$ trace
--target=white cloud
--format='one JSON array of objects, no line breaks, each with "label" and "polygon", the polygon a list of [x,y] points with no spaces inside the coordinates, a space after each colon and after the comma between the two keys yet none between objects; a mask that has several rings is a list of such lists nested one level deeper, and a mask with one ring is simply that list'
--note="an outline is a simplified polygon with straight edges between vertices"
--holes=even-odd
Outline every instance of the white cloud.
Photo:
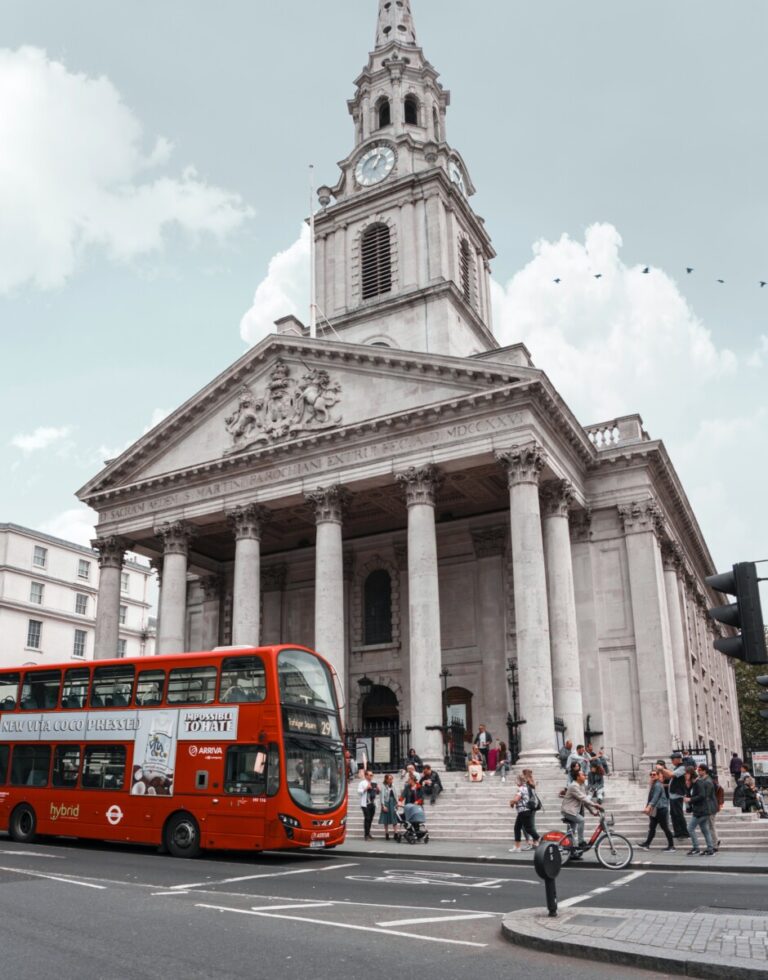
[{"label": "white cloud", "polygon": [[150,151],[145,151],[142,124],[107,77],[92,78],[71,71],[38,48],[25,47],[16,51],[0,50],[0,294],[27,283],[44,289],[62,285],[73,273],[85,247],[100,246],[115,260],[127,260],[162,248],[165,235],[173,225],[192,237],[205,232],[222,237],[237,228],[251,213],[237,194],[206,183],[190,166],[178,176],[150,175],[171,160],[172,144],[161,136]]},{"label": "white cloud", "polygon": [[44,427],[37,427],[31,434],[18,434],[13,437],[10,444],[14,447],[20,449],[23,453],[28,454],[48,448],[56,442],[60,442],[68,437],[71,431],[70,426],[58,427]]},{"label": "white cloud", "polygon": [[762,334],[760,338],[758,346],[747,359],[747,363],[749,367],[759,368],[768,363],[768,335]]},{"label": "white cloud", "polygon": [[309,273],[310,239],[308,226],[304,224],[298,239],[287,249],[276,254],[270,261],[267,274],[257,287],[252,305],[242,318],[240,328],[241,338],[252,347],[270,333],[275,332],[274,321],[292,313],[305,322],[309,303]]},{"label": "white cloud", "polygon": [[657,268],[644,275],[640,266],[628,267],[620,259],[621,236],[610,224],[595,224],[587,229],[583,245],[564,234],[558,242],[539,241],[534,247],[534,258],[503,287],[493,282],[494,330],[501,344],[524,341],[538,366],[544,369],[583,422],[603,421],[619,415],[642,411],[651,399],[675,397],[681,378],[687,387],[705,385],[736,370],[736,356],[728,349],[719,349],[669,276]]},{"label": "white cloud", "polygon": [[170,414],[170,410],[162,408],[155,408],[152,413],[149,423],[144,426],[140,435],[129,439],[120,447],[111,447],[104,445],[100,445],[96,452],[97,464],[101,464],[107,461],[114,460],[124,452],[139,439],[145,435],[166,418]]},{"label": "white cloud", "polygon": [[97,513],[84,505],[63,511],[41,524],[40,531],[70,542],[90,547],[91,540],[96,536],[94,529],[97,519]]}]

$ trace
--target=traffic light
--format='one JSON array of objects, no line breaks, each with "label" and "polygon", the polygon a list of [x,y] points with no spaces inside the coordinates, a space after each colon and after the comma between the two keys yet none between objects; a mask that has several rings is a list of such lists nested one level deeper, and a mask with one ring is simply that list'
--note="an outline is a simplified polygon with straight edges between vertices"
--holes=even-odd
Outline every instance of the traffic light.
[{"label": "traffic light", "polygon": [[[756,678],[758,684],[764,687],[768,687],[768,675],[761,675]],[[763,703],[768,703],[768,692],[764,691],[757,695],[759,701]],[[763,709],[758,712],[761,718],[768,719],[768,710]]]},{"label": "traffic light", "polygon": [[735,596],[737,602],[709,609],[708,614],[712,619],[740,630],[740,635],[716,639],[713,646],[725,655],[753,664],[767,664],[768,659],[756,567],[755,563],[743,562],[734,565],[732,571],[707,577],[705,581],[713,590]]}]

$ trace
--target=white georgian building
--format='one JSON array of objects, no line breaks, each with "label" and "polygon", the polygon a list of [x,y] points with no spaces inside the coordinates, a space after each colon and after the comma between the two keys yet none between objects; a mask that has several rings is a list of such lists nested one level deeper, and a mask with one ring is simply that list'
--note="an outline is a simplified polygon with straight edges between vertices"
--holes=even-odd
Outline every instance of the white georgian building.
[{"label": "white georgian building", "polygon": [[[54,663],[70,660],[92,659],[94,655],[100,568],[99,554],[88,548],[10,523],[1,523],[0,528],[0,666]],[[110,656],[139,656],[154,653],[154,632],[149,621],[151,568],[134,561],[125,561],[118,569],[119,578],[118,629]]]},{"label": "white georgian building", "polygon": [[[490,237],[471,203],[474,188],[465,162],[447,140],[448,94],[417,44],[409,4],[380,1],[375,45],[349,104],[356,137],[335,185],[321,188],[316,225],[318,303],[323,315],[316,340],[292,316],[278,322],[277,329],[92,479],[78,495],[99,513],[97,547],[111,564],[102,576],[96,656],[114,649],[120,576],[114,558],[126,546],[154,559],[162,574],[158,650],[177,651],[226,644],[289,641],[313,645],[333,662],[346,691],[348,724],[386,717],[411,722],[420,755],[440,758],[440,732],[445,699],[474,731],[482,720],[496,737],[504,737],[511,700],[507,662],[517,664],[523,759],[540,762],[553,756],[556,717],[577,742],[586,722],[616,749],[616,764],[668,755],[672,742],[712,738],[725,753],[740,747],[733,669],[713,648],[704,578],[714,567],[688,499],[662,442],[649,436],[638,415],[582,426],[522,344],[500,349],[493,337],[489,296]],[[363,677],[375,685],[364,698]]]}]

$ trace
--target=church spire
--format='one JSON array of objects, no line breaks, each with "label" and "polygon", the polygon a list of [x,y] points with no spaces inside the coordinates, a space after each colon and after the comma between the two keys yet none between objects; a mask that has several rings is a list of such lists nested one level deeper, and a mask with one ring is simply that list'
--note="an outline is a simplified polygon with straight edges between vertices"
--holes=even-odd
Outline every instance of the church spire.
[{"label": "church spire", "polygon": [[417,45],[410,0],[379,0],[379,8],[376,38],[376,49],[379,49],[394,41],[413,46]]}]

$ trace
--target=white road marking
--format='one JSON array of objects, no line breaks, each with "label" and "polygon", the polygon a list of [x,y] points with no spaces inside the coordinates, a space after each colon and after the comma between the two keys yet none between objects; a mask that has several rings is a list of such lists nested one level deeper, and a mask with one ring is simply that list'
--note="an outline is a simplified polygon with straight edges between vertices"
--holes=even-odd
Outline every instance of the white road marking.
[{"label": "white road marking", "polygon": [[469,915],[453,915],[406,919],[383,921],[377,923],[377,925],[382,927],[403,926],[421,924],[438,923],[463,920],[463,921],[491,918],[495,917],[493,913],[478,913]]},{"label": "white road marking", "polygon": [[160,891],[151,893],[152,897],[165,896],[180,896],[185,895],[190,893],[183,891]]},{"label": "white road marking", "polygon": [[207,888],[213,886],[267,878],[273,878],[285,876],[334,870],[358,866],[357,863],[346,863],[333,865],[320,868],[312,867],[271,873],[267,873],[234,877],[214,881],[202,882],[170,886],[171,891],[181,891],[196,888]]},{"label": "white road marking", "polygon": [[642,871],[636,871],[614,881],[607,886],[599,887],[579,896],[570,898],[558,903],[558,908],[566,908],[580,903],[589,899],[613,890],[619,887],[643,876],[648,872]]},{"label": "white road marking", "polygon": [[362,875],[346,876],[348,880],[372,882],[382,882],[412,885],[440,885],[457,887],[500,889],[505,882],[523,883],[536,886],[537,882],[526,879],[512,878],[495,878],[471,876],[465,876],[452,872],[441,872],[432,870],[414,871],[399,868],[385,870],[379,875]]},{"label": "white road marking", "polygon": [[310,908],[331,907],[336,903],[330,902],[308,902],[305,904],[301,903],[278,905],[261,906],[251,907],[251,910],[255,912],[287,910],[293,910],[301,908]]},{"label": "white road marking", "polygon": [[12,857],[40,857],[52,859],[64,859],[63,855],[52,854],[48,853],[29,851],[7,850],[0,850],[0,855],[4,855]]},{"label": "white road marking", "polygon": [[431,942],[485,948],[487,944],[467,941],[463,940],[443,939],[437,937],[417,935],[401,931],[371,927],[333,921],[319,920],[306,917],[278,914],[198,903],[195,907],[223,912],[227,912],[320,925],[325,927],[340,928],[389,936],[399,936],[426,942]]},{"label": "white road marking", "polygon": [[106,890],[106,886],[78,880],[73,878],[51,875],[24,869],[14,868],[0,867],[0,871],[3,871],[56,881],[101,890]]}]

